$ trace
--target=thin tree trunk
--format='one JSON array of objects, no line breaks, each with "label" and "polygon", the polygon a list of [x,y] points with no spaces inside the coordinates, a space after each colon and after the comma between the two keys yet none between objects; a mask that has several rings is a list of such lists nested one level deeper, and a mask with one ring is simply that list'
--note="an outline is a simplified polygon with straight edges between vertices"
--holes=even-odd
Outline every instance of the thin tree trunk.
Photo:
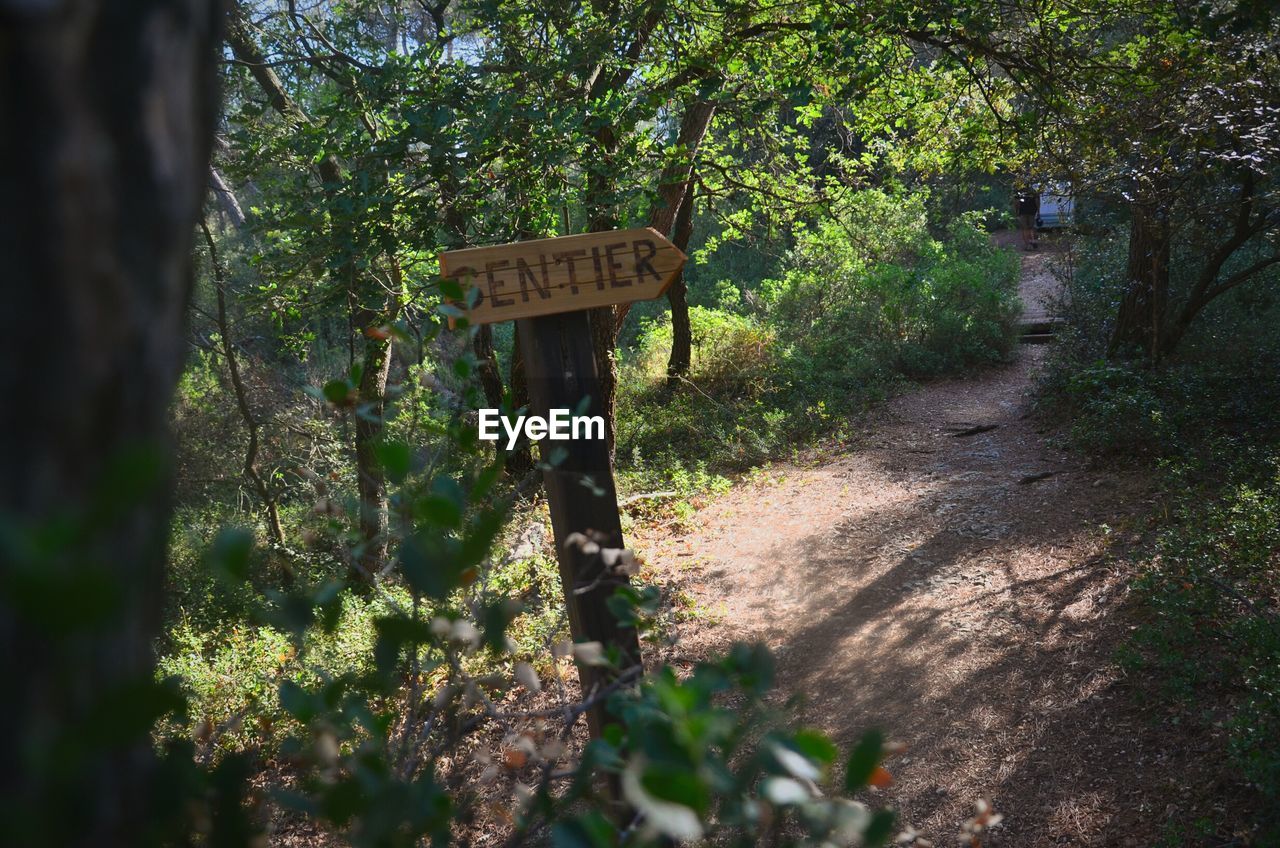
[{"label": "thin tree trunk", "polygon": [[[616,363],[616,343],[619,313],[613,306],[590,310],[589,315],[601,393],[602,413],[605,420],[605,433],[610,459],[614,456],[616,440],[615,417],[617,376]],[[589,220],[588,229],[593,232],[614,229],[617,225],[615,204],[608,199],[615,188],[609,160],[618,152],[618,137],[615,127],[606,125],[596,128],[592,134],[597,144],[593,161],[588,163],[587,188],[585,199]],[[631,42],[623,53],[625,61],[614,70],[599,64],[586,75],[586,102],[591,103],[626,88],[639,64],[638,60],[666,11],[665,3],[653,3],[636,28]],[[614,11],[607,0],[592,0],[592,6],[596,13],[605,17],[614,17]]]},{"label": "thin tree trunk", "polygon": [[[615,428],[617,371],[615,359],[617,311],[612,305],[589,310],[589,320],[598,375],[602,415],[605,422],[605,440],[612,461],[616,444]],[[608,159],[616,152],[617,138],[611,126],[598,129],[594,135],[597,145],[597,158],[587,175],[586,199],[588,210],[588,232],[597,232],[615,229],[618,225],[613,205],[604,199],[612,195],[616,187],[610,175]]]},{"label": "thin tree trunk", "polygon": [[614,456],[616,444],[616,411],[617,371],[616,350],[617,334],[615,328],[617,312],[613,306],[589,309],[589,319],[592,337],[594,356],[597,364],[602,414],[605,422],[605,438],[611,460]]},{"label": "thin tree trunk", "polygon": [[[672,335],[672,347],[668,364],[668,385],[672,386],[688,375],[691,364],[691,327],[686,287],[683,269],[668,291],[668,299],[671,309]],[[694,194],[690,186],[680,207],[674,227],[673,242],[682,251],[687,251],[693,228]]]},{"label": "thin tree trunk", "polygon": [[[520,335],[520,322],[515,322],[513,345],[508,384],[510,388],[513,409],[529,408],[530,396]],[[528,441],[522,439],[513,452],[509,455],[507,467],[512,477],[518,480],[534,468],[531,447]]]},{"label": "thin tree trunk", "polygon": [[[216,296],[216,318],[233,393],[248,436],[243,465],[244,472],[251,482],[265,511],[269,533],[273,541],[283,547],[285,540],[277,502],[257,467],[257,458],[260,442],[260,427],[248,401],[248,394],[243,381],[231,336],[226,301],[226,273],[219,257],[214,239],[206,221],[202,219],[200,225],[209,251]],[[285,563],[283,571],[287,583],[293,583],[292,569]]]},{"label": "thin tree trunk", "polygon": [[218,200],[219,204],[234,228],[238,229],[244,226],[246,219],[241,205],[235,194],[218,168],[211,165],[209,170],[210,174],[210,186]]},{"label": "thin tree trunk", "polygon": [[385,473],[375,451],[383,436],[387,409],[387,388],[393,357],[393,336],[383,330],[381,323],[394,321],[399,312],[403,279],[399,262],[392,257],[390,271],[393,289],[379,311],[359,308],[355,316],[356,327],[364,338],[358,408],[355,417],[355,446],[359,513],[360,547],[357,558],[359,576],[367,580],[379,573],[387,562],[390,544],[389,505]]},{"label": "thin tree trunk", "polygon": [[1224,278],[1221,277],[1222,269],[1233,256],[1260,233],[1267,230],[1269,210],[1264,208],[1256,216],[1256,176],[1250,166],[1241,170],[1239,189],[1230,236],[1205,258],[1204,263],[1177,315],[1162,326],[1159,348],[1163,356],[1168,356],[1176,349],[1197,315],[1212,301],[1226,292],[1252,279],[1255,275],[1280,261],[1280,254],[1260,256],[1254,263]]},{"label": "thin tree trunk", "polygon": [[[647,225],[675,241],[678,217],[692,191],[692,179],[697,156],[715,113],[715,105],[702,99],[688,105],[683,115],[675,146],[680,152],[680,156],[665,167],[659,179],[658,202],[650,211]],[[620,334],[631,304],[622,304],[616,308],[615,335]],[[677,244],[683,251],[687,245],[687,236],[685,244]]]},{"label": "thin tree trunk", "polygon": [[676,222],[683,207],[690,195],[690,187],[697,156],[715,113],[715,104],[700,100],[690,104],[683,115],[676,143],[681,152],[681,158],[666,167],[660,179],[659,193],[660,203],[650,214],[649,225],[665,235],[674,233],[678,228]]},{"label": "thin tree trunk", "polygon": [[385,474],[377,457],[376,447],[383,433],[386,408],[386,391],[392,357],[392,343],[390,338],[365,337],[359,393],[359,409],[355,417],[355,439],[360,545],[357,557],[361,579],[369,580],[379,572],[386,562],[389,548],[388,503]]},{"label": "thin tree trunk", "polygon": [[[682,152],[682,158],[666,168],[660,178],[659,189],[660,201],[650,214],[650,225],[667,236],[688,192],[694,160],[716,110],[714,105],[702,100],[690,104],[682,118],[677,144]],[[612,458],[616,445],[616,402],[617,380],[616,352],[617,338],[630,305],[625,304],[620,307],[604,307],[591,310],[591,325],[606,427],[606,440]],[[589,227],[592,232],[611,229],[618,225],[612,208],[602,204],[593,209]],[[613,187],[602,171],[593,171],[588,178],[588,197],[594,199],[607,197]],[[616,150],[616,137],[611,127],[597,131],[596,138],[601,150],[607,155]]]},{"label": "thin tree trunk", "polygon": [[486,402],[492,408],[500,408],[503,402],[504,390],[494,347],[492,325],[485,324],[477,327],[473,340],[473,351],[478,361],[478,374]]},{"label": "thin tree trunk", "polygon": [[0,389],[0,524],[6,528],[0,547],[0,725],[6,729],[0,742],[0,844],[126,846],[141,844],[167,810],[151,795],[154,754],[142,705],[127,695],[155,686],[153,646],[160,631],[162,586],[171,511],[170,404],[186,350],[184,328],[190,292],[192,239],[206,184],[216,111],[217,4],[206,0],[144,4],[87,0],[74,4],[10,4],[0,19],[0,218],[0,262],[6,282],[0,334],[7,348]]}]

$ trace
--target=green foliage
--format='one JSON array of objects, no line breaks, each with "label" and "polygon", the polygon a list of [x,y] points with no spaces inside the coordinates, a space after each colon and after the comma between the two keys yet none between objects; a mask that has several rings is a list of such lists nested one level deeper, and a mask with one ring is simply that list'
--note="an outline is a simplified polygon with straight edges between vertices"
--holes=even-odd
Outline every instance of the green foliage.
[{"label": "green foliage", "polygon": [[1280,409],[1280,378],[1276,375],[1280,363],[1274,351],[1259,351],[1247,359],[1183,359],[1164,368],[1154,370],[1128,363],[1111,363],[1101,360],[1069,367],[1060,361],[1047,372],[1045,405],[1068,420],[1067,437],[1072,444],[1095,454],[1161,458],[1180,456],[1215,449],[1221,439],[1246,435],[1256,439],[1269,440],[1277,435],[1276,409]]},{"label": "green foliage", "polygon": [[[82,777],[144,759],[136,752],[154,728],[157,751],[143,844],[250,845],[262,804],[283,805],[369,846],[443,843],[473,818],[484,774],[498,767],[517,789],[506,799],[516,834],[566,845],[661,844],[661,838],[707,836],[712,842],[883,841],[889,818],[814,789],[831,778],[837,753],[829,739],[779,723],[766,705],[773,669],[766,651],[742,647],[681,679],[661,668],[643,680],[617,679],[609,703],[618,722],[573,765],[550,753],[550,738],[510,730],[523,718],[565,718],[569,737],[584,706],[526,710],[519,691],[539,689],[533,663],[563,634],[555,569],[544,553],[506,562],[493,553],[509,516],[501,467],[481,458],[462,413],[477,403],[472,376],[490,364],[463,352],[477,340],[438,338],[437,249],[641,222],[655,209],[655,194],[694,165],[706,267],[691,273],[696,354],[688,381],[664,386],[665,322],[645,325],[628,364],[618,436],[631,481],[654,479],[682,494],[723,486],[722,469],[744,467],[832,431],[903,377],[955,371],[1008,356],[1017,262],[988,241],[957,201],[941,234],[928,226],[929,201],[901,185],[991,168],[1024,158],[1013,139],[1057,140],[1053,128],[1013,109],[1034,93],[1045,115],[1065,117],[1067,149],[1106,181],[1150,198],[1167,179],[1217,203],[1245,196],[1220,176],[1275,159],[1268,16],[1051,2],[1011,19],[1001,4],[333,3],[297,12],[292,5],[232,4],[228,30],[235,62],[220,62],[227,103],[217,165],[241,191],[249,214],[234,242],[228,350],[242,351],[252,403],[228,393],[224,340],[202,326],[173,414],[182,449],[159,673],[95,692],[83,681],[104,633],[135,633],[155,587],[84,540],[113,520],[159,527],[160,510],[127,515],[162,476],[160,454],[114,458],[117,473],[92,512],[12,525],[0,516],[3,606],[45,636],[39,658],[53,665],[43,708],[84,707],[68,728],[43,715],[21,734],[23,797],[0,799],[0,831],[13,845],[84,841],[71,822],[87,806]],[[1116,450],[1154,433],[1157,445],[1182,444],[1196,435],[1197,416],[1178,412],[1195,388],[1223,383],[1209,371],[1203,385],[1105,369],[1073,376],[1065,392],[1081,410],[1081,431],[1106,433]],[[1235,492],[1237,507],[1210,531],[1247,544],[1256,567],[1272,538],[1260,530],[1275,506],[1268,482]],[[1241,666],[1249,695],[1239,726],[1270,739],[1274,664]],[[387,539],[362,538],[356,484],[384,472],[392,487]],[[458,763],[484,731],[533,762],[509,757],[474,776]],[[718,110],[699,152],[679,141],[679,116],[693,102]],[[881,742],[864,738],[845,766],[844,791],[858,791],[873,773]],[[611,611],[643,629],[655,592],[640,587],[613,595]],[[267,801],[251,789],[250,770],[272,757],[291,770]],[[621,823],[607,817],[601,777],[614,778],[642,817]],[[387,542],[390,553],[349,586],[353,559]],[[1070,86],[1036,79],[1041,56],[1073,72]],[[1165,82],[1186,121],[1164,121],[1160,99],[1148,96]],[[268,546],[260,515],[267,506],[282,514]],[[1274,784],[1274,763],[1246,765],[1262,786]],[[261,425],[257,459],[247,461],[244,431]],[[578,645],[582,665],[609,664],[606,653]],[[197,292],[197,312],[210,313],[209,291]]]},{"label": "green foliage", "polygon": [[[1154,682],[1159,697],[1173,699],[1189,722],[1214,721],[1228,729],[1228,748],[1210,755],[1231,765],[1258,794],[1257,808],[1268,812],[1280,807],[1280,645],[1280,612],[1276,594],[1280,541],[1280,362],[1272,341],[1280,327],[1280,312],[1265,286],[1231,291],[1207,307],[1174,357],[1159,367],[1101,359],[1109,338],[1109,316],[1123,287],[1124,240],[1104,236],[1084,241],[1074,253],[1064,311],[1069,320],[1045,370],[1041,404],[1064,423],[1069,443],[1094,455],[1155,464],[1164,498],[1155,539],[1143,552],[1141,570],[1135,584],[1141,620],[1121,658]],[[1263,845],[1280,840],[1280,819],[1263,815]],[[1178,264],[1173,277],[1185,271],[1186,263]],[[1193,248],[1179,244],[1174,256]]]},{"label": "green foliage", "polygon": [[1181,461],[1168,466],[1168,485],[1180,493],[1135,586],[1149,616],[1134,635],[1129,662],[1160,681],[1161,689],[1195,712],[1219,713],[1229,732],[1229,749],[1224,753],[1261,797],[1260,809],[1273,811],[1262,823],[1271,839],[1280,839],[1280,821],[1273,812],[1280,808],[1280,610],[1275,595],[1280,576],[1280,452],[1274,446],[1263,448],[1227,441],[1202,461],[1211,463],[1212,484],[1204,482],[1205,466]]},{"label": "green foliage", "polygon": [[[189,622],[180,622],[166,634],[169,647],[157,664],[160,677],[178,679],[187,698],[187,714],[201,722],[213,754],[254,749],[268,755],[275,752],[294,726],[278,697],[279,688],[287,682],[299,685],[313,685],[323,677],[359,676],[372,670],[372,657],[377,635],[377,621],[393,611],[387,600],[346,593],[339,598],[337,619],[328,626],[317,624],[308,629],[304,637],[308,650],[303,663],[292,635],[268,625],[228,617],[201,631]],[[408,594],[391,589],[391,597],[407,604]],[[181,729],[176,725],[160,732],[161,738],[176,733]]]},{"label": "green foliage", "polygon": [[790,450],[809,437],[836,432],[849,417],[886,393],[902,377],[945,373],[1003,359],[1012,351],[1016,301],[1017,258],[993,246],[973,214],[952,220],[943,242],[929,236],[925,195],[897,195],[871,189],[847,195],[833,217],[825,217],[796,235],[797,246],[783,259],[783,275],[744,295],[736,286],[720,286],[717,306],[691,306],[692,361],[688,378],[672,388],[664,384],[672,335],[666,319],[642,324],[637,345],[622,369],[618,422],[618,454],[628,472],[683,467],[702,461],[713,469],[743,469]]},{"label": "green foliage", "polygon": [[796,354],[810,362],[813,373],[828,370],[851,352],[864,351],[873,359],[906,374],[934,374],[1007,357],[1012,348],[1018,272],[1017,258],[992,246],[977,224],[978,213],[963,215],[950,222],[945,243],[929,237],[924,195],[895,195],[873,190],[850,195],[834,216],[800,235],[783,278],[766,285],[762,295],[767,309],[777,324],[805,331],[794,334]]},{"label": "green foliage", "polygon": [[[483,561],[491,532],[482,473],[480,488],[432,480],[413,487],[418,496],[455,489],[465,509],[457,547],[427,542],[439,529],[429,511],[414,536],[441,557],[459,557],[448,586],[423,586],[410,576],[407,590],[384,590],[374,597],[325,590],[299,595],[305,628],[236,627],[211,644],[189,629],[180,629],[159,672],[180,677],[203,745],[232,754],[250,743],[278,751],[301,768],[295,789],[277,792],[278,803],[342,831],[353,845],[409,845],[420,837],[443,838],[456,816],[469,815],[467,794],[453,794],[436,775],[434,758],[459,745],[456,727],[482,728],[486,720],[509,726],[519,714],[493,704],[513,683],[502,670],[509,649],[521,656],[520,638],[549,639],[555,632],[511,627],[522,615],[508,591],[528,585],[508,564],[490,568]],[[768,834],[790,832],[791,822],[811,839],[883,843],[891,819],[858,803],[816,791],[830,775],[837,748],[818,732],[788,730],[768,701],[774,677],[773,659],[764,648],[739,646],[723,659],[700,664],[682,680],[663,668],[634,686],[617,686],[608,703],[617,721],[602,738],[590,743],[567,785],[545,779],[560,756],[543,737],[507,767],[545,769],[513,807],[516,840],[549,829],[556,844],[616,845],[627,830],[627,845],[662,845],[667,838],[726,838],[748,844]],[[220,538],[209,561],[227,581],[244,580],[251,554],[238,533]],[[609,606],[621,620],[640,625],[654,611],[655,591],[641,588],[616,593]],[[633,826],[600,815],[600,775],[611,775],[639,817]],[[530,562],[541,590],[555,589],[550,563],[536,558]],[[860,747],[858,757],[880,759],[880,737],[872,736]],[[180,715],[169,720],[174,740],[184,736]],[[467,588],[464,573],[478,567],[484,574]],[[537,684],[517,669],[515,677],[526,689]],[[274,617],[265,607],[255,614],[264,621]],[[409,711],[397,719],[387,706]],[[569,703],[566,716],[582,712]]]},{"label": "green foliage", "polygon": [[[694,305],[690,310],[692,353],[689,378],[708,393],[729,396],[751,396],[759,393],[767,376],[770,348],[776,343],[776,328],[766,327],[751,316]],[[645,369],[628,375],[632,379],[642,382],[654,382],[664,377],[672,341],[670,320],[651,322],[642,332],[636,362]]]}]

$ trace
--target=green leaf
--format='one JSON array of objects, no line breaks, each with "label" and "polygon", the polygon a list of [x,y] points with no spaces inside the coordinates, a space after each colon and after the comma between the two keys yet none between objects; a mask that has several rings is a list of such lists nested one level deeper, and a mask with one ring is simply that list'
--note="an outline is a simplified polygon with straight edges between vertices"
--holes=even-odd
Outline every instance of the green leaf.
[{"label": "green leaf", "polygon": [[421,534],[405,540],[401,547],[399,558],[400,569],[405,578],[413,588],[436,600],[445,600],[451,592],[461,584],[461,575],[464,568],[458,555],[456,541],[431,534]]},{"label": "green leaf", "polygon": [[242,582],[248,579],[253,539],[252,534],[244,528],[224,528],[217,534],[210,553],[210,561],[214,568],[227,577],[237,582]]},{"label": "green leaf", "polygon": [[500,598],[485,605],[480,616],[480,622],[483,635],[483,643],[495,651],[500,652],[504,650],[506,629],[514,618],[522,611],[521,605],[512,599]]},{"label": "green leaf", "polygon": [[330,787],[321,798],[321,808],[326,818],[340,826],[345,825],[353,817],[364,810],[370,803],[359,782],[354,779],[346,779]]},{"label": "green leaf", "polygon": [[319,712],[318,698],[291,680],[283,680],[279,686],[278,691],[281,707],[298,721],[305,724],[312,720]]},{"label": "green leaf", "polygon": [[409,473],[412,460],[412,453],[409,445],[401,442],[389,441],[380,443],[375,446],[375,454],[379,462],[385,470],[390,480],[394,483],[401,483]]},{"label": "green leaf", "polygon": [[396,615],[377,618],[374,625],[377,634],[374,647],[374,658],[376,666],[381,672],[388,673],[394,671],[403,647],[407,644],[428,642],[432,637],[427,623]]},{"label": "green leaf", "polygon": [[651,763],[644,768],[641,783],[646,792],[656,798],[685,806],[699,812],[705,812],[710,801],[708,788],[694,772],[682,766],[672,766]]},{"label": "green leaf", "polygon": [[887,843],[894,829],[895,815],[893,811],[881,809],[874,812],[872,818],[863,834],[863,844],[871,848],[882,845]]},{"label": "green leaf", "polygon": [[616,830],[600,812],[594,811],[570,820],[559,822],[552,828],[552,845],[556,848],[608,848],[616,844]]},{"label": "green leaf", "polygon": [[660,599],[660,592],[656,587],[650,586],[635,587],[629,586],[620,586],[606,601],[606,607],[622,627],[635,627],[643,622],[645,616],[652,616],[657,612]]},{"label": "green leaf", "polygon": [[332,380],[325,383],[322,389],[323,395],[328,401],[336,405],[345,405],[348,401],[351,395],[351,387],[345,380]]},{"label": "green leaf", "polygon": [[461,284],[455,279],[441,277],[439,286],[442,294],[451,300],[463,300],[465,297],[465,293]]},{"label": "green leaf", "polygon": [[864,735],[851,754],[847,764],[845,785],[847,792],[856,792],[866,787],[872,775],[879,764],[883,753],[884,737],[879,730],[871,730]]},{"label": "green leaf", "polygon": [[462,514],[456,503],[439,495],[429,495],[418,500],[415,504],[415,511],[419,518],[441,527],[454,528],[460,526]]},{"label": "green leaf", "polygon": [[790,741],[793,748],[813,761],[826,765],[834,762],[838,752],[837,746],[824,734],[816,730],[803,729],[796,731]]}]

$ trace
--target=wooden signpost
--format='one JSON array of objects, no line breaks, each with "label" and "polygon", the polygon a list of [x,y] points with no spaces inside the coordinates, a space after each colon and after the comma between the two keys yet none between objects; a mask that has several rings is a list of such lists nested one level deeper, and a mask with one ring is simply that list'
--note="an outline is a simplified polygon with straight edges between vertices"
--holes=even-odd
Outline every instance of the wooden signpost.
[{"label": "wooden signpost", "polygon": [[[532,414],[549,418],[552,409],[568,409],[577,415],[604,416],[587,309],[659,297],[666,292],[686,262],[686,255],[655,230],[645,228],[594,233],[447,252],[440,255],[441,276],[456,280],[466,292],[477,288],[480,294],[467,316],[475,324],[517,319]],[[608,444],[601,438],[543,443],[564,449],[558,462],[548,462],[558,450],[542,448],[543,474],[572,637],[575,642],[599,642],[606,648],[617,647],[623,656],[623,670],[640,664],[639,638],[634,628],[620,626],[605,602],[628,578],[605,568],[601,556],[566,543],[574,532],[586,535],[602,548],[624,547]],[[578,664],[584,698],[589,698],[612,678],[598,667]],[[598,736],[608,721],[602,700],[586,712],[591,735]]]},{"label": "wooden signpost", "polygon": [[458,281],[466,289],[476,288],[480,296],[467,317],[473,325],[561,313],[660,297],[678,276],[686,259],[685,254],[650,227],[626,230],[601,232],[453,251],[440,254],[441,275]]}]

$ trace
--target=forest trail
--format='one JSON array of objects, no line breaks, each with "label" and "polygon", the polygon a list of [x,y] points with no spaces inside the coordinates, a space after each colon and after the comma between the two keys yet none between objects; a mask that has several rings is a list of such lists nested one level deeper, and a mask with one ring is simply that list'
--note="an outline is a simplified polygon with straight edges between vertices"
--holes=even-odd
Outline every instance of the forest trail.
[{"label": "forest trail", "polygon": [[[1007,819],[986,845],[1155,845],[1170,814],[1182,818],[1206,801],[1187,797],[1180,780],[1209,743],[1154,724],[1139,710],[1113,654],[1128,628],[1122,608],[1130,569],[1120,554],[1152,501],[1141,478],[1084,466],[1082,459],[1051,447],[1030,413],[1030,389],[1044,346],[1021,346],[1017,362],[970,378],[936,381],[898,397],[869,417],[860,445],[806,463],[777,465],[702,509],[683,535],[641,534],[636,543],[663,580],[683,592],[705,613],[682,625],[676,665],[740,640],[761,640],[776,650],[782,695],[804,693],[801,719],[830,733],[847,751],[867,727],[878,726],[909,749],[886,763],[896,782],[872,800],[898,808],[899,822],[939,845],[953,845],[977,798],[988,798]],[[1052,286],[1043,252],[1024,255],[1024,296],[1039,297]]]}]

